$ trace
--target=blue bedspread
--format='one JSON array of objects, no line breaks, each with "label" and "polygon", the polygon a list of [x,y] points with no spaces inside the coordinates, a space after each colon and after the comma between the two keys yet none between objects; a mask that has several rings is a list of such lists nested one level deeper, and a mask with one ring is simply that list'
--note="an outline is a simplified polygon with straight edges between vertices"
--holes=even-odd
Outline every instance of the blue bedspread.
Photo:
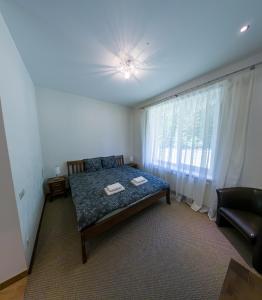
[{"label": "blue bedspread", "polygon": [[[69,176],[69,181],[71,189],[73,201],[75,205],[79,231],[85,227],[93,224],[106,215],[117,209],[125,207],[149,195],[160,191],[161,190],[169,188],[169,185],[163,180],[159,178],[128,166],[118,167],[119,168],[103,169],[95,172],[74,174]],[[125,188],[125,190],[116,194],[110,196],[106,195],[104,188],[108,185],[116,182],[121,183]],[[148,182],[137,187],[130,182],[134,177],[143,176],[148,180]]]}]

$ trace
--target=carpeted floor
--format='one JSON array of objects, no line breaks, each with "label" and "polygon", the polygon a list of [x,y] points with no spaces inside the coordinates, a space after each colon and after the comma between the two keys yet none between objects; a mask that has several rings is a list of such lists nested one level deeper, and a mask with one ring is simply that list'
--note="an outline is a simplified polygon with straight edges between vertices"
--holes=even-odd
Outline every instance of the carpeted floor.
[{"label": "carpeted floor", "polygon": [[[205,215],[193,211],[186,205],[177,203],[173,200],[171,207],[161,202],[149,208],[96,239],[89,244],[91,249],[90,258],[84,266],[81,262],[80,236],[76,229],[76,225],[72,200],[68,198],[47,202],[42,224],[33,272],[29,277],[25,299],[160,299],[205,299],[212,300],[218,298],[227,269],[231,257],[245,265],[247,264],[227,239],[231,236],[230,231],[221,232]],[[246,250],[247,260],[249,254]]]}]

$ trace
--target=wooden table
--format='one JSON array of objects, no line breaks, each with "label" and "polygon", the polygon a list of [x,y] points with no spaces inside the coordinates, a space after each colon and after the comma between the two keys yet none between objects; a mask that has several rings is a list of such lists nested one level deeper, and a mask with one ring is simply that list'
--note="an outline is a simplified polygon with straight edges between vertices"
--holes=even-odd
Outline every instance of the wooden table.
[{"label": "wooden table", "polygon": [[262,300],[262,277],[261,277],[250,271],[243,266],[237,262],[235,260],[231,259],[226,276],[224,281],[219,300]]}]

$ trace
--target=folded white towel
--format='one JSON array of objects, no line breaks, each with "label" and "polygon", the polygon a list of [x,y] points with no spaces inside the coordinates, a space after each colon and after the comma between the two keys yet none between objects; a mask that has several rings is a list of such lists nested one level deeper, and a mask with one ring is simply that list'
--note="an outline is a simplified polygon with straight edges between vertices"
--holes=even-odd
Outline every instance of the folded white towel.
[{"label": "folded white towel", "polygon": [[122,191],[126,189],[121,185],[121,188],[118,189],[113,191],[109,191],[107,186],[105,189],[104,187],[104,190],[108,196],[109,196]]},{"label": "folded white towel", "polygon": [[112,184],[107,186],[108,191],[112,192],[117,190],[123,187],[119,182]]},{"label": "folded white towel", "polygon": [[133,181],[137,183],[145,182],[146,180],[147,179],[142,176],[140,176],[133,179]]},{"label": "folded white towel", "polygon": [[131,183],[136,186],[139,186],[147,182],[149,181],[146,179],[142,180],[144,181],[138,182],[134,181],[134,180],[135,179],[131,180]]}]

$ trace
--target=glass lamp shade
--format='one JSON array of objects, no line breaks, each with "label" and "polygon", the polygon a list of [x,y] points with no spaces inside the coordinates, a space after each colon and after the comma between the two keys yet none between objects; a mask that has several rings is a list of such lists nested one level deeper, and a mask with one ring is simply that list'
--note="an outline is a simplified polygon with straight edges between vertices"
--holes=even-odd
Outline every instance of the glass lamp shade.
[{"label": "glass lamp shade", "polygon": [[61,174],[61,170],[59,166],[56,166],[55,168],[55,172],[56,176],[59,176]]}]

